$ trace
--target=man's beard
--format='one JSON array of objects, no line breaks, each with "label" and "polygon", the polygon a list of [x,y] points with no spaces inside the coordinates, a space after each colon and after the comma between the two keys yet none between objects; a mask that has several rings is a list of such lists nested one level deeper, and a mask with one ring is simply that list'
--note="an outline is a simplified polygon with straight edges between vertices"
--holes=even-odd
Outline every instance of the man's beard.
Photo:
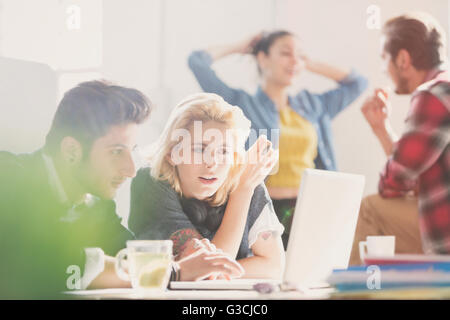
[{"label": "man's beard", "polygon": [[86,160],[86,162],[81,163],[76,172],[74,176],[77,182],[80,186],[82,186],[84,192],[87,193],[91,194],[97,197],[103,198],[103,192],[95,182],[93,178],[93,172],[90,170],[89,165]]},{"label": "man's beard", "polygon": [[400,75],[398,75],[398,80],[396,84],[396,86],[395,93],[400,95],[409,94],[411,93],[409,89],[408,80],[407,78]]}]

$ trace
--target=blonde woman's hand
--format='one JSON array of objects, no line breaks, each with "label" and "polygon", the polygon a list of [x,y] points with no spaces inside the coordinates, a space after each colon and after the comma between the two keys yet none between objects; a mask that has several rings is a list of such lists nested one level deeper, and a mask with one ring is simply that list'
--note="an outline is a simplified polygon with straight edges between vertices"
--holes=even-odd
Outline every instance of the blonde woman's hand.
[{"label": "blonde woman's hand", "polygon": [[[203,238],[202,240],[194,239],[193,251],[194,250],[196,250],[203,249],[212,254],[224,254],[223,250],[216,248],[216,246],[207,239]],[[208,277],[205,279],[211,280],[215,280],[224,279],[229,280],[231,279],[231,275],[227,273],[216,272],[214,273],[213,273]]]},{"label": "blonde woman's hand", "polygon": [[261,184],[274,167],[278,160],[278,150],[274,150],[271,143],[265,135],[261,135],[253,145],[249,149],[246,154],[244,168],[240,178],[238,189],[243,189],[253,190],[260,184]]},{"label": "blonde woman's hand", "polygon": [[209,241],[208,239],[204,238],[200,240],[196,238],[189,239],[186,243],[182,252],[180,252],[177,258],[180,260],[188,256],[201,249],[203,249],[208,252],[215,253],[220,253],[223,251],[221,250],[216,248],[214,244]]},{"label": "blonde woman's hand", "polygon": [[177,262],[180,267],[180,280],[185,281],[194,281],[206,279],[229,279],[242,277],[245,272],[243,268],[238,262],[231,258],[221,250],[216,249],[210,242],[202,241],[195,241],[198,245],[198,249]]}]

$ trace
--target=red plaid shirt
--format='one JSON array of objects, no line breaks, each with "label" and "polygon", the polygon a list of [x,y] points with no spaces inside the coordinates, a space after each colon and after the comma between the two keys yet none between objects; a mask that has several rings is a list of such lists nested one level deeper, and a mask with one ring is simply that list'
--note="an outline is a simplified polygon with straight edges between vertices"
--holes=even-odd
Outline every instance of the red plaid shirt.
[{"label": "red plaid shirt", "polygon": [[418,192],[419,202],[420,226],[424,250],[428,253],[450,254],[450,78],[447,72],[433,72],[432,79],[419,87],[413,94],[410,111],[406,121],[406,130],[396,144],[393,154],[389,159],[381,175],[379,186],[379,194],[384,197],[398,197],[403,196],[412,191]]}]

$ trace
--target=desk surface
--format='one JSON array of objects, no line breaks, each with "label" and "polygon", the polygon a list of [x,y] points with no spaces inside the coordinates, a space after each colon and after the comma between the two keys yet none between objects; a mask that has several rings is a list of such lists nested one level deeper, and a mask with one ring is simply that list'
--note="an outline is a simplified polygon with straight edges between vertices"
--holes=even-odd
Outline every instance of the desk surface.
[{"label": "desk surface", "polygon": [[331,288],[322,288],[320,289],[311,289],[306,292],[290,291],[279,291],[268,294],[262,294],[255,291],[247,290],[170,290],[160,293],[140,293],[133,289],[107,289],[75,291],[65,292],[71,296],[83,299],[105,300],[110,299],[130,299],[171,300],[298,300],[351,299],[378,300],[376,299],[389,300],[450,300],[450,288],[407,288],[345,292],[338,292]]},{"label": "desk surface", "polygon": [[247,290],[170,290],[160,293],[141,293],[133,289],[109,289],[85,290],[66,292],[69,295],[78,297],[84,299],[140,299],[163,300],[299,300],[328,299],[334,289],[327,288],[325,289],[311,289],[306,292],[290,291],[283,292],[279,291],[268,294],[262,294],[255,291]]}]

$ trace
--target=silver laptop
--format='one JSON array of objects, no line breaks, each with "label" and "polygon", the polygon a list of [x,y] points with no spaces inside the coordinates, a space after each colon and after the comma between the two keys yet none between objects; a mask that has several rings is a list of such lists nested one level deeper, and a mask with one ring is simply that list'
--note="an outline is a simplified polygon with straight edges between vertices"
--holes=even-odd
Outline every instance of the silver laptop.
[{"label": "silver laptop", "polygon": [[225,290],[253,290],[257,283],[285,284],[287,288],[293,286],[307,288],[315,288],[327,286],[325,280],[334,268],[344,269],[348,266],[365,180],[364,176],[352,174],[310,169],[306,169],[303,174],[298,196],[287,249],[285,270],[281,280],[255,279],[211,280],[178,282],[174,281],[170,283],[170,289]]}]

